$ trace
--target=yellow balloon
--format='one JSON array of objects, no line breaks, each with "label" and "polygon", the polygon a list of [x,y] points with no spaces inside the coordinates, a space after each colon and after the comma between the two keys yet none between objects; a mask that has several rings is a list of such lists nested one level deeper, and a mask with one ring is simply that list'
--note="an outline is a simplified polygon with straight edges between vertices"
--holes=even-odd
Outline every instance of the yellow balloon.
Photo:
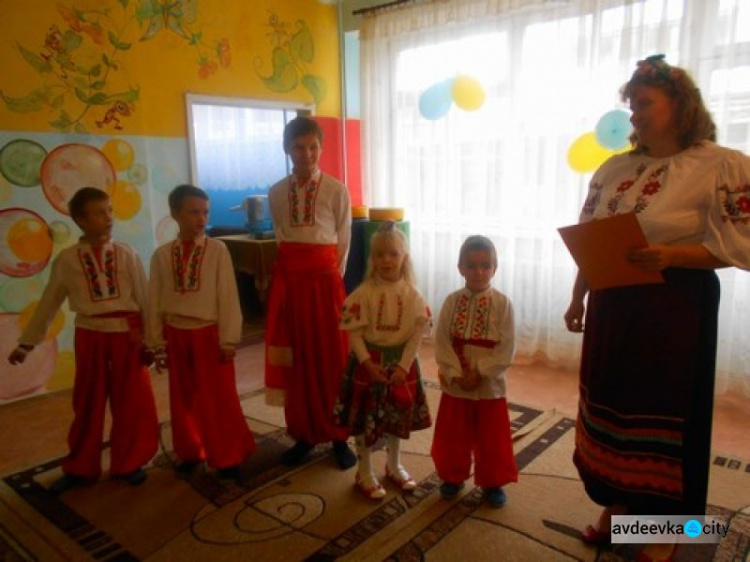
[{"label": "yellow balloon", "polygon": [[6,242],[8,246],[14,254],[19,260],[24,262],[33,263],[47,259],[51,255],[52,247],[52,237],[46,225],[36,218],[23,218],[11,226],[6,236]]},{"label": "yellow balloon", "polygon": [[573,170],[584,173],[596,170],[603,163],[616,153],[600,145],[597,140],[594,132],[590,132],[582,135],[577,138],[570,147],[567,155],[568,163]]},{"label": "yellow balloon", "polygon": [[45,385],[45,389],[50,391],[69,388],[73,386],[75,375],[75,359],[74,352],[70,350],[63,350],[58,353],[55,363],[55,369],[52,375]]},{"label": "yellow balloon", "polygon": [[112,206],[114,216],[120,220],[128,220],[135,216],[141,209],[141,196],[139,190],[133,183],[126,181],[118,180],[115,185],[111,197]]},{"label": "yellow balloon", "polygon": [[129,143],[121,139],[114,138],[107,141],[103,146],[101,150],[105,155],[112,165],[117,171],[124,171],[129,169],[133,164],[135,157],[134,150]]},{"label": "yellow balloon", "polygon": [[457,106],[467,111],[473,111],[479,109],[485,101],[486,95],[484,90],[479,81],[475,78],[463,75],[459,75],[453,81],[451,88],[451,94],[453,99]]},{"label": "yellow balloon", "polygon": [[[65,320],[65,314],[59,309],[48,329],[45,340],[55,339],[64,326]],[[30,321],[33,314],[39,302],[38,299],[28,304],[22,311],[19,316],[18,321],[21,332],[25,330]]]}]

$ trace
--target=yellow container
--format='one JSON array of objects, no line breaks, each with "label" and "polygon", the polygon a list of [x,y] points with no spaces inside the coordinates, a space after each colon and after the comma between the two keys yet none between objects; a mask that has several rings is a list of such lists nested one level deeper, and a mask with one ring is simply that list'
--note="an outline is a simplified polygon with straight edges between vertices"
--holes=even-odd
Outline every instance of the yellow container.
[{"label": "yellow container", "polygon": [[365,205],[361,205],[357,206],[353,206],[351,210],[352,212],[352,219],[360,219],[369,217],[368,212],[368,207]]},{"label": "yellow container", "polygon": [[369,213],[369,217],[371,221],[389,221],[387,220],[400,221],[404,219],[404,209],[400,208],[370,208]]}]

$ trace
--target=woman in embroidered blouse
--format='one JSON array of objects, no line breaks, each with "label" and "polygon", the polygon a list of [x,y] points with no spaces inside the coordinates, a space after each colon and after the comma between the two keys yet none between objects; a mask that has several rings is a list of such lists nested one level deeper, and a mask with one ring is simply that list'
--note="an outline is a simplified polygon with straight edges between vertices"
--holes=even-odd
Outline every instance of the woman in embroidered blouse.
[{"label": "woman in embroidered blouse", "polygon": [[400,459],[400,440],[409,437],[411,431],[428,428],[431,421],[421,378],[417,354],[425,328],[429,327],[430,311],[415,285],[406,239],[392,221],[382,225],[371,239],[371,251],[366,280],[344,301],[340,327],[349,334],[351,356],[334,412],[337,423],[347,428],[355,437],[359,462],[355,485],[367,498],[379,500],[387,494],[375,475],[370,458],[370,449],[381,436],[387,436],[388,452],[385,475],[404,492],[416,489],[416,483],[402,465]]},{"label": "woman in embroidered blouse", "polygon": [[569,331],[584,332],[580,385],[581,393],[574,460],[590,497],[605,508],[597,523],[583,531],[584,542],[609,542],[611,514],[701,514],[705,512],[708,478],[719,294],[719,284],[714,269],[728,267],[750,268],[750,159],[740,153],[715,144],[715,126],[692,79],[684,70],[668,65],[660,54],[640,62],[621,92],[623,101],[630,101],[633,151],[609,159],[594,175],[580,218],[581,222],[635,211],[649,244],[631,252],[627,259],[640,268],[662,272],[666,283],[592,291],[584,308],[587,287],[579,272],[565,319]]}]

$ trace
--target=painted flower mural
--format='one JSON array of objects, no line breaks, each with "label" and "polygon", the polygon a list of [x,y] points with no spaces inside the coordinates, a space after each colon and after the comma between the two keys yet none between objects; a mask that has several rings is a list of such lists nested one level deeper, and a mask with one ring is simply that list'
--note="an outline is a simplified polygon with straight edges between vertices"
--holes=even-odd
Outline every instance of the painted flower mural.
[{"label": "painted flower mural", "polygon": [[293,90],[301,84],[311,95],[315,103],[319,104],[325,97],[327,92],[327,85],[324,78],[310,73],[309,66],[314,61],[315,53],[313,38],[308,25],[304,20],[297,20],[293,26],[287,22],[282,22],[275,13],[271,12],[267,24],[270,30],[267,35],[272,47],[271,62],[272,72],[269,76],[261,72],[263,61],[259,58],[255,58],[255,71],[269,90],[276,92],[288,92]]},{"label": "painted flower mural", "polygon": [[0,90],[0,98],[9,110],[20,113],[51,112],[57,116],[48,124],[62,133],[88,133],[92,125],[103,131],[122,131],[136,109],[141,87],[137,84],[125,88],[112,86],[114,75],[125,70],[128,56],[134,56],[140,43],[151,40],[165,32],[176,34],[196,53],[197,75],[206,80],[219,69],[228,67],[231,61],[229,39],[208,40],[197,23],[197,0],[107,0],[95,7],[84,9],[74,4],[57,4],[57,10],[63,22],[50,24],[44,37],[35,45],[16,44],[19,54],[39,75],[39,84],[24,95],[12,96]]}]

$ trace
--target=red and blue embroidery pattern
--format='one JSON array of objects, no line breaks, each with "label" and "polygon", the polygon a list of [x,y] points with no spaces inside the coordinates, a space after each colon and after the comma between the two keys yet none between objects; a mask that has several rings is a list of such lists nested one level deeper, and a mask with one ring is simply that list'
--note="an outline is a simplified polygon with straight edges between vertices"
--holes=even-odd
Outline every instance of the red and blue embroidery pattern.
[{"label": "red and blue embroidery pattern", "polygon": [[[117,299],[120,295],[119,285],[117,279],[117,267],[116,254],[112,246],[102,248],[101,262],[90,250],[78,249],[78,255],[81,263],[88,283],[90,297],[92,301],[101,301]],[[104,287],[102,287],[101,280],[102,275],[104,279]]]}]

